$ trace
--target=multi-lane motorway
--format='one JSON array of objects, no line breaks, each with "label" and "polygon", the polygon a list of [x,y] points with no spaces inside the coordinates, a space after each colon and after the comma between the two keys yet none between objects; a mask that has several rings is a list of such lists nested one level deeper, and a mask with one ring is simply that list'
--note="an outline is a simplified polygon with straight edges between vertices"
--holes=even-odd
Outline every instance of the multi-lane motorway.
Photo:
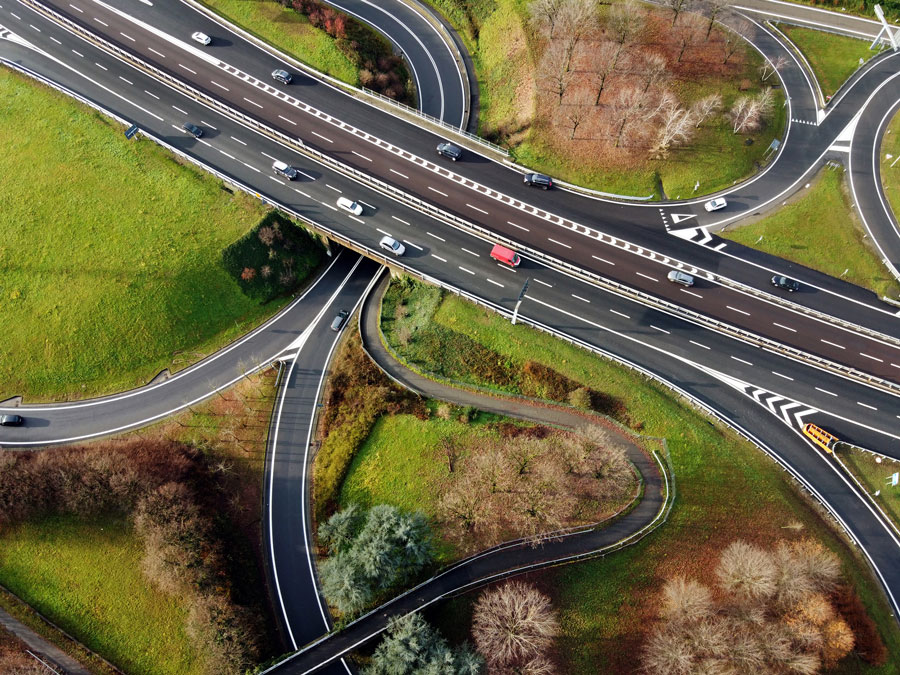
[{"label": "multi-lane motorway", "polygon": [[[267,76],[275,67],[297,68],[182,3],[170,1],[150,3],[61,1],[44,5],[216,101],[218,105],[161,82],[147,69],[136,69],[68,32],[26,3],[1,0],[0,56],[43,75],[141,127],[144,131],[327,229],[373,251],[384,233],[406,242],[405,266],[440,283],[466,291],[499,310],[509,312],[526,278],[531,279],[522,311],[523,318],[638,366],[695,399],[770,451],[831,508],[871,559],[894,605],[900,589],[897,536],[837,472],[796,433],[799,422],[814,421],[859,444],[899,457],[896,396],[888,388],[875,388],[814,362],[819,359],[894,383],[900,382],[900,334],[894,308],[861,289],[709,236],[705,230],[719,222],[774,206],[830,153],[848,154],[857,191],[866,183],[877,197],[877,137],[857,115],[882,117],[898,97],[894,55],[879,56],[823,114],[799,64],[792,60],[781,73],[794,120],[777,159],[760,175],[728,192],[729,208],[707,215],[699,202],[635,205],[589,198],[566,191],[535,192],[522,184],[520,172],[497,163],[474,147],[454,165],[435,156],[436,135],[337,90],[300,74],[290,87],[276,84]],[[38,445],[86,437],[141,424],[204,392],[189,370],[166,383],[120,396],[67,406],[45,406],[26,410],[30,425],[2,433],[3,445]],[[239,360],[226,352],[194,368],[219,387],[241,375],[239,369],[265,362],[291,344],[280,331],[263,328],[241,346],[257,340],[253,351]],[[678,315],[681,307],[714,318],[734,329],[801,351],[811,358],[791,358],[773,347],[708,330],[705,323]],[[491,241],[500,238],[516,241],[526,260],[517,270],[500,267],[487,257]],[[887,252],[896,233],[889,214],[859,200],[868,226]],[[333,170],[303,148],[387,182],[400,200]],[[770,289],[767,277],[782,270],[803,281],[805,291],[786,299]],[[760,24],[751,39],[773,58],[785,52],[772,33]],[[665,273],[675,266],[696,274],[699,284],[687,290],[667,283]],[[234,117],[225,107],[252,118],[284,136],[303,141],[289,146]],[[268,171],[274,158],[292,163],[304,173],[292,184]],[[620,295],[563,269],[577,269],[627,288]],[[343,194],[365,205],[360,217],[337,210],[334,200]],[[179,128],[187,120],[204,128],[203,139],[187,138]],[[672,304],[650,308],[633,299],[641,292]],[[195,29],[214,37],[209,48],[189,43]],[[494,233],[473,237],[473,227]],[[427,201],[428,216],[415,203]],[[329,274],[339,274],[340,256]]]}]

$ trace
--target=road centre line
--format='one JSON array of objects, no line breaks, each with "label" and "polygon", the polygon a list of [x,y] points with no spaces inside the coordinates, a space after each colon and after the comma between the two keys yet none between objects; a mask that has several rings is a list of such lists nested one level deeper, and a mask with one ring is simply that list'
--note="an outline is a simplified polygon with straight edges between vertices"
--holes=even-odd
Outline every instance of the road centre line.
[{"label": "road centre line", "polygon": [[297,188],[294,188],[295,192],[296,192],[310,199],[314,199],[309,194]]},{"label": "road centre line", "polygon": [[104,70],[104,71],[108,71],[108,68],[99,63],[95,62],[95,65],[100,68]]},{"label": "road centre line", "polygon": [[752,315],[749,312],[733,307],[729,305],[726,305],[726,308],[738,313],[740,313],[744,315],[748,316]]},{"label": "road centre line", "polygon": [[80,13],[84,13],[82,9],[70,3],[69,2],[69,6],[73,9],[74,9]]},{"label": "road centre line", "polygon": [[230,89],[219,83],[213,80],[210,80],[211,84],[220,88],[227,92],[231,90]]},{"label": "road centre line", "polygon": [[548,241],[559,245],[564,247],[568,249],[572,249],[572,246],[565,244],[554,239],[548,237]]},{"label": "road centre line", "polygon": [[697,342],[693,340],[689,340],[690,343],[708,350],[711,350],[711,348],[701,343]]},{"label": "road centre line", "polygon": [[338,208],[326,202],[324,202],[320,201],[319,203],[328,208],[336,212],[340,211],[339,210]]},{"label": "road centre line", "polygon": [[786,379],[790,381],[794,381],[794,378],[788,376],[780,373],[776,371],[771,371],[773,375]]},{"label": "road centre line", "polygon": [[615,266],[615,263],[595,255],[590,256],[599,261],[610,265]]},{"label": "road centre line", "polygon": [[689,290],[681,288],[680,291],[688,294],[701,299],[703,298],[703,296],[699,294]]},{"label": "road centre line", "polygon": [[671,334],[671,332],[667,330],[663,329],[651,324],[650,326],[651,328],[668,335],[669,334]]},{"label": "road centre line", "polygon": [[257,172],[257,173],[261,173],[261,171],[257,168],[245,162],[242,162],[245,166]]},{"label": "road centre line", "polygon": [[325,186],[330,189],[342,195],[342,191],[336,187],[326,183]]},{"label": "road centre line", "polygon": [[820,341],[826,344],[842,349],[847,349],[843,346],[838,344],[824,339],[820,339]]},{"label": "road centre line", "polygon": [[873,356],[867,354],[862,352],[860,352],[861,357],[862,356],[878,362],[883,363],[883,359]]},{"label": "road centre line", "polygon": [[737,361],[747,365],[749,366],[753,366],[754,365],[750,362],[732,355],[730,358]]},{"label": "road centre line", "polygon": [[535,277],[534,281],[547,287],[552,288],[552,284],[546,282],[536,278]]},{"label": "road centre line", "polygon": [[428,185],[428,189],[432,191],[445,197],[449,196],[445,193],[433,187],[429,186]]},{"label": "road centre line", "polygon": [[136,40],[132,37],[122,32],[120,32],[120,36],[121,35],[127,39],[133,41],[131,42],[136,42]]},{"label": "road centre line", "polygon": [[132,86],[133,86],[134,83],[121,76],[119,76],[119,79],[123,81]]},{"label": "road centre line", "polygon": [[279,179],[273,176],[269,176],[269,179],[274,181],[282,185],[285,185],[285,183]]},{"label": "road centre line", "polygon": [[658,279],[640,272],[635,272],[635,274],[642,277],[650,280],[658,283]]},{"label": "road centre line", "polygon": [[84,58],[83,54],[80,53],[73,49],[71,51],[78,56],[82,58]]},{"label": "road centre line", "polygon": [[311,181],[313,181],[316,179],[311,175],[306,173],[301,170],[297,169],[298,173],[305,177],[306,178]]},{"label": "road centre line", "polygon": [[630,316],[628,315],[613,309],[609,309],[610,312],[627,319],[630,319]]},{"label": "road centre line", "polygon": [[466,203],[466,206],[481,213],[485,215],[489,215],[489,212],[485,210],[468,203]]},{"label": "road centre line", "polygon": [[184,110],[174,105],[172,105],[172,108],[186,115],[188,114],[187,111]]},{"label": "road centre line", "polygon": [[372,204],[366,202],[362,200],[357,200],[359,204],[361,204],[373,210],[377,211],[377,207]]},{"label": "road centre line", "polygon": [[857,405],[866,408],[876,411],[879,409],[875,407],[861,402],[857,402]]},{"label": "road centre line", "polygon": [[816,390],[829,395],[830,395],[837,398],[838,394],[832,392],[821,388],[819,387],[815,387]]},{"label": "road centre line", "polygon": [[247,143],[233,136],[230,136],[231,139],[245,146],[247,146]]},{"label": "road centre line", "polygon": [[218,131],[217,127],[216,127],[209,123],[201,119],[201,123],[205,126],[206,126],[214,130]]},{"label": "road centre line", "polygon": [[265,157],[274,161],[276,158],[271,155],[270,155],[265,152],[261,151],[260,154]]},{"label": "road centre line", "polygon": [[32,24],[29,24],[30,27],[37,32],[42,32],[41,30]]},{"label": "road centre line", "polygon": [[458,266],[459,269],[472,275],[475,275],[475,272],[461,266]]},{"label": "road centre line", "polygon": [[426,234],[442,242],[446,242],[446,239],[443,238],[437,235],[427,231],[426,230]]},{"label": "road centre line", "polygon": [[197,76],[197,72],[190,68],[178,62],[178,66],[191,73]]},{"label": "road centre line", "polygon": [[160,97],[146,90],[144,90],[144,92],[157,100],[160,100]]},{"label": "road centre line", "polygon": [[93,17],[93,20],[99,23],[105,27],[110,27],[108,26],[110,25],[96,17]]},{"label": "road centre line", "polygon": [[[21,17],[16,14],[12,12],[9,13],[14,17],[19,20],[22,20]],[[81,11],[80,9],[79,11]]]},{"label": "road centre line", "polygon": [[409,246],[410,246],[420,251],[424,251],[423,247],[411,242],[407,239],[403,239],[403,242]]},{"label": "road centre line", "polygon": [[392,236],[390,232],[384,231],[384,230],[380,228],[376,228],[376,231],[384,235],[389,237]]},{"label": "road centre line", "polygon": [[227,157],[228,157],[233,160],[236,160],[236,158],[232,155],[221,149],[218,149],[219,152]]},{"label": "road centre line", "polygon": [[582,297],[575,294],[571,294],[572,297],[586,303],[590,303],[590,300],[587,299]]},{"label": "road centre line", "polygon": [[370,158],[354,150],[351,150],[351,153],[367,161],[371,162],[374,161]]},{"label": "road centre line", "polygon": [[798,331],[797,330],[787,326],[781,324],[776,322],[773,322],[773,326],[774,325],[783,329],[796,333]]},{"label": "road centre line", "polygon": [[447,260],[437,255],[432,253],[431,256],[445,263],[447,262]]},{"label": "road centre line", "polygon": [[507,224],[527,232],[531,231],[530,230],[530,229],[512,222],[513,221],[507,221]]},{"label": "road centre line", "polygon": [[263,106],[252,100],[248,98],[244,97],[242,99],[253,105],[263,110]]},{"label": "road centre line", "polygon": [[320,134],[315,131],[311,131],[312,134],[324,140],[329,143],[334,143],[331,139]]},{"label": "road centre line", "polygon": [[50,39],[60,45],[62,45],[62,42],[59,40],[51,36],[48,36]]},{"label": "road centre line", "polygon": [[154,53],[163,58],[165,58],[165,55],[160,52],[156,50],[151,47],[148,47],[148,51],[150,51]]},{"label": "road centre line", "polygon": [[295,126],[297,125],[297,123],[290,119],[283,116],[279,114],[278,117],[283,120]]},{"label": "road centre line", "polygon": [[461,248],[461,250],[471,255],[476,257],[480,257],[480,254],[474,252],[465,248]]},{"label": "road centre line", "polygon": [[504,285],[489,278],[485,278],[488,282],[501,288],[505,288],[505,286]]},{"label": "road centre line", "polygon": [[409,178],[408,176],[402,173],[391,168],[389,171],[403,178],[408,180]]},{"label": "road centre line", "polygon": [[410,226],[410,223],[394,215],[390,216],[395,220],[404,224],[408,226]]}]

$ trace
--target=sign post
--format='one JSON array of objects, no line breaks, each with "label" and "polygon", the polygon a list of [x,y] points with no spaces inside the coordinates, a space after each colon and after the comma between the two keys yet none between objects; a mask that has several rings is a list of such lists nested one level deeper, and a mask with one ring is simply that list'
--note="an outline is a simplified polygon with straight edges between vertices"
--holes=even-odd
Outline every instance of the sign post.
[{"label": "sign post", "polygon": [[872,50],[879,41],[884,33],[887,33],[894,51],[898,51],[898,44],[893,31],[886,21],[881,6],[878,4],[874,4],[874,11],[877,17],[882,22],[882,29],[875,38],[869,49]]},{"label": "sign post", "polygon": [[530,278],[527,278],[519,294],[514,310],[511,323],[514,325],[516,324],[518,311],[522,301],[524,297],[529,284]]},{"label": "sign post", "polygon": [[139,129],[137,125],[134,124],[125,131],[125,135],[126,139],[130,139],[135,136]]}]

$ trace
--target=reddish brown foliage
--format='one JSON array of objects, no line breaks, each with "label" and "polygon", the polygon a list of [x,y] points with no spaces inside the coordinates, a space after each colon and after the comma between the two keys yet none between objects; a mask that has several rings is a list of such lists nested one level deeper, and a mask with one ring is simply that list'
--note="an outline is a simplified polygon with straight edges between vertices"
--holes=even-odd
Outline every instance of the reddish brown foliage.
[{"label": "reddish brown foliage", "polygon": [[853,588],[847,585],[843,585],[838,587],[831,597],[834,606],[852,630],[856,641],[856,650],[862,659],[871,665],[878,666],[884,665],[887,661],[887,651],[876,626]]}]

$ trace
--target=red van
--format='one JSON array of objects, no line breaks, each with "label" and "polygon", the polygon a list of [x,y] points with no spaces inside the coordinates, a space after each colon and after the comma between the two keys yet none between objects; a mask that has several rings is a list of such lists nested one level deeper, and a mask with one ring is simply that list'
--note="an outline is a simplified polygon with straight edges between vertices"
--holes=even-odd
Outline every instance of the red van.
[{"label": "red van", "polygon": [[513,267],[517,267],[520,263],[521,259],[515,251],[498,244],[494,246],[489,256],[500,262]]}]

